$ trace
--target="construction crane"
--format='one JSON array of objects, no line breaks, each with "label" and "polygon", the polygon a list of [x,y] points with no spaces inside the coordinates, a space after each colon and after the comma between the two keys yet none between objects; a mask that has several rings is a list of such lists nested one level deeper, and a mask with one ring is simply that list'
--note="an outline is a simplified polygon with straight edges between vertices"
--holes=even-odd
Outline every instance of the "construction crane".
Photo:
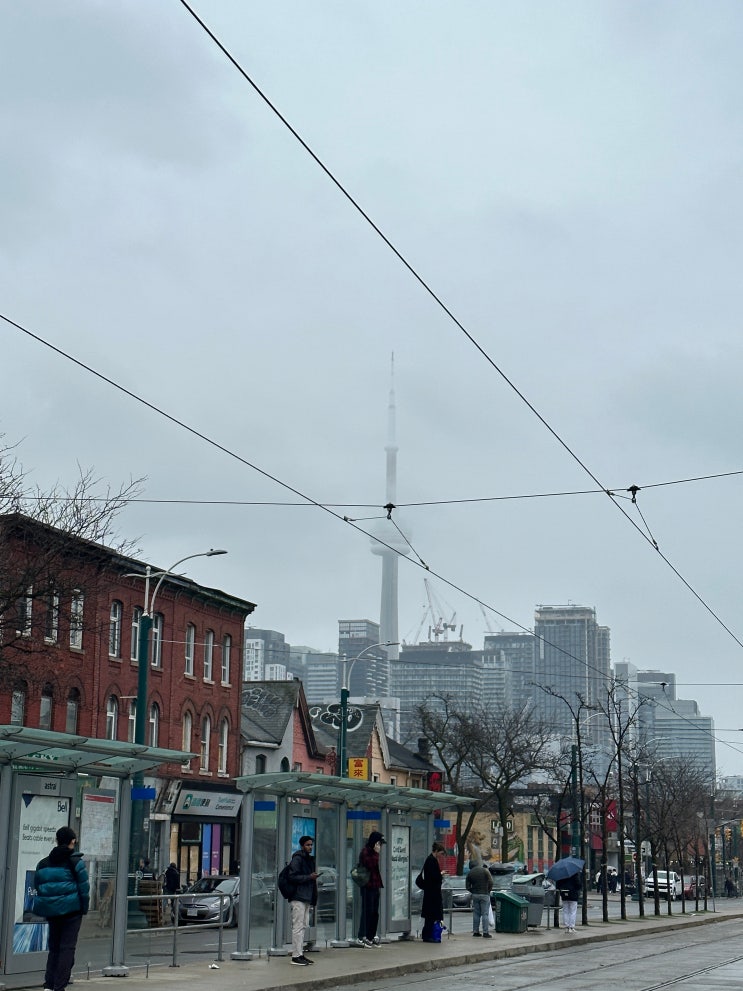
[{"label": "construction crane", "polygon": [[444,619],[444,610],[440,601],[434,592],[428,579],[424,577],[424,584],[428,601],[430,613],[433,624],[429,631],[429,641],[432,633],[434,641],[438,643],[441,639],[448,640],[448,631],[456,632],[456,611],[452,611],[451,617],[447,623]]},{"label": "construction crane", "polygon": [[478,603],[484,620],[487,632],[493,634],[496,632],[492,627],[490,623],[488,615],[482,603]]}]

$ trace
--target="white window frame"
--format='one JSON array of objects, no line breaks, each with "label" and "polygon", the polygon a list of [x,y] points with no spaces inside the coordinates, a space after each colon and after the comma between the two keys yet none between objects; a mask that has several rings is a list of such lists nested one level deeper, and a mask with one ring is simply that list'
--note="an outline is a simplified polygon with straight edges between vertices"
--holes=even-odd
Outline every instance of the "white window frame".
[{"label": "white window frame", "polygon": [[112,695],[107,699],[106,710],[106,734],[105,738],[109,740],[116,740],[118,731],[119,704],[116,696]]},{"label": "white window frame", "polygon": [[56,589],[50,589],[46,599],[46,613],[44,618],[45,630],[45,634],[44,638],[46,643],[55,643],[58,641],[59,621],[59,595]]},{"label": "white window frame", "polygon": [[127,741],[132,744],[135,740],[136,732],[136,708],[137,706],[136,699],[131,699],[129,708],[127,730]]},{"label": "white window frame", "polygon": [[153,702],[150,706],[149,715],[149,746],[158,748],[159,744],[160,714],[160,709],[157,703]]},{"label": "white window frame", "polygon": [[112,600],[110,609],[109,626],[109,640],[108,651],[109,657],[117,658],[121,658],[121,633],[123,613],[123,603],[119,600]]},{"label": "white window frame", "polygon": [[214,642],[214,631],[210,629],[205,632],[204,645],[203,672],[203,680],[210,682],[213,680],[213,664]]},{"label": "white window frame", "polygon": [[18,620],[16,632],[18,636],[27,637],[31,637],[32,626],[33,586],[31,585],[26,588],[25,594],[18,599]]},{"label": "white window frame", "polygon": [[138,663],[139,659],[139,644],[140,628],[143,611],[142,607],[135,606],[132,613],[130,654],[130,658],[132,662]]},{"label": "white window frame", "polygon": [[229,726],[227,718],[223,718],[220,723],[219,731],[218,750],[218,773],[225,775],[227,774],[229,739]]},{"label": "white window frame", "polygon": [[70,629],[69,640],[71,649],[82,649],[83,643],[83,625],[84,603],[84,595],[79,589],[73,590],[70,606]]},{"label": "white window frame", "polygon": [[152,616],[151,649],[151,668],[162,669],[162,649],[164,625],[164,617],[162,613],[156,613]]},{"label": "white window frame", "polygon": [[65,732],[73,735],[77,734],[78,730],[81,701],[78,693],[73,690],[68,697],[66,704],[65,719]]},{"label": "white window frame", "polygon": [[[190,712],[186,712],[183,717],[182,732],[182,750],[186,752],[191,752],[192,748],[193,718]],[[182,766],[182,770],[191,770],[191,761],[187,760]]]},{"label": "white window frame", "polygon": [[18,687],[12,691],[11,704],[10,725],[16,725],[23,726],[25,722],[26,700],[26,691],[23,687]]},{"label": "white window frame", "polygon": [[202,718],[201,729],[200,754],[200,772],[208,772],[209,768],[211,736],[211,721],[209,715]]},{"label": "white window frame", "polygon": [[184,655],[185,664],[184,671],[186,675],[194,676],[194,662],[196,634],[196,626],[192,623],[188,623],[186,627],[185,640],[185,650]]},{"label": "white window frame", "polygon": [[39,728],[44,729],[51,730],[53,725],[54,703],[53,692],[45,685],[40,696],[39,721]]},{"label": "white window frame", "polygon": [[232,639],[229,634],[225,634],[222,641],[221,664],[221,684],[225,686],[230,684],[231,649],[232,643]]}]

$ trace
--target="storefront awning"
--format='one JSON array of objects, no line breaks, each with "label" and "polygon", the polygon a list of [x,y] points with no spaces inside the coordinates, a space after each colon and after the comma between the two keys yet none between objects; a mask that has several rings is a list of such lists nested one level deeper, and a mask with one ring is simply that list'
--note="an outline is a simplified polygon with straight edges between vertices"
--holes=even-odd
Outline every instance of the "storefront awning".
[{"label": "storefront awning", "polygon": [[167,763],[184,764],[196,754],[117,741],[99,739],[14,725],[0,725],[0,764],[10,764],[19,770],[37,770],[49,773],[66,773],[84,770],[90,773],[123,777]]},{"label": "storefront awning", "polygon": [[297,772],[279,772],[244,776],[234,779],[239,791],[265,793],[302,799],[322,800],[339,804],[344,803],[353,808],[366,807],[377,809],[382,808],[425,813],[429,813],[442,808],[471,808],[477,804],[477,798],[453,795],[447,792],[435,792],[424,789],[397,786],[379,782],[333,777],[324,774]]}]

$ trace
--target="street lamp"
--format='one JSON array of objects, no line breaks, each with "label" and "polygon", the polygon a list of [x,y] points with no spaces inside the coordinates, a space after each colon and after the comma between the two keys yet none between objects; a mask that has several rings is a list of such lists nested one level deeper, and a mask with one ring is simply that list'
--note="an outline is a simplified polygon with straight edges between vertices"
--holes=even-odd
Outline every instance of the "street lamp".
[{"label": "street lamp", "polygon": [[342,778],[347,777],[346,756],[346,745],[349,695],[348,680],[352,671],[354,664],[368,652],[376,648],[396,645],[400,642],[384,641],[370,645],[362,650],[357,656],[352,659],[349,666],[346,656],[342,656],[343,669],[342,674],[342,684],[340,696],[341,714],[338,741],[338,756],[340,768],[340,772],[338,776]]},{"label": "street lamp", "polygon": [[[217,549],[188,555],[178,560],[166,570],[152,573],[149,564],[144,574],[129,574],[124,577],[145,578],[144,607],[139,626],[138,647],[138,679],[135,716],[134,743],[145,746],[147,711],[149,660],[149,643],[156,597],[165,579],[172,574],[176,567],[188,560],[200,557],[208,557],[227,554],[227,550]],[[144,821],[143,772],[137,771],[133,781],[133,796],[134,801],[130,847],[130,855],[132,859],[132,869],[136,871],[138,858],[141,854]],[[151,579],[158,579],[151,596],[149,591]]]}]

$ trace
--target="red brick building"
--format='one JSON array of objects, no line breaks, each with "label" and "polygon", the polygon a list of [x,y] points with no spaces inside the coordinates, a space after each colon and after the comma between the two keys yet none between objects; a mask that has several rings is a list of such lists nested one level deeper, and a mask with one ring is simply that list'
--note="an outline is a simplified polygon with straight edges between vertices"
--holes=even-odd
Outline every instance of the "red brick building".
[{"label": "red brick building", "polygon": [[[100,738],[133,740],[138,684],[139,625],[144,605],[146,565],[140,561],[35,522],[19,514],[0,516],[0,723],[13,723]],[[187,765],[162,765],[157,771],[158,807],[162,807],[166,793],[172,810],[179,794],[175,782],[188,782],[193,789],[228,790],[227,781],[240,773],[240,693],[243,628],[254,604],[184,578],[167,575],[156,596],[150,645],[146,744],[198,753]],[[215,862],[208,850],[199,852],[200,859]],[[162,836],[163,843],[174,850],[173,839]],[[153,587],[161,568],[153,568]],[[165,848],[160,859],[170,858]]]}]

